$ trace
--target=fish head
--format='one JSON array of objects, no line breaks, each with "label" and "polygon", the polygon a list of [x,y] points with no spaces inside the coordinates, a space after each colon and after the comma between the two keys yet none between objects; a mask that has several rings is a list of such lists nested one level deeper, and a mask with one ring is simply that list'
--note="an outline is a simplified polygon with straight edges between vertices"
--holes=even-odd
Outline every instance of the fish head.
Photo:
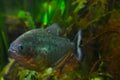
[{"label": "fish head", "polygon": [[[32,41],[30,40],[32,36],[29,35],[31,34],[27,34],[26,33],[22,35],[16,39],[16,40],[11,43],[9,48],[8,51],[13,58],[16,56],[14,55],[28,56],[28,52],[27,54],[26,51],[29,52],[33,52],[31,51],[32,49],[31,45],[32,47]],[[27,35],[28,35],[30,36],[28,37]]]},{"label": "fish head", "polygon": [[35,41],[33,37],[34,36],[35,38],[34,33],[35,35],[34,31],[29,31],[25,33],[18,37],[16,40],[12,42],[8,50],[8,52],[12,58],[14,58],[18,63],[27,68],[35,70],[37,66],[40,66],[40,64],[38,63],[39,62],[35,60],[36,53],[35,52],[35,46],[34,48],[35,44],[34,45]]}]

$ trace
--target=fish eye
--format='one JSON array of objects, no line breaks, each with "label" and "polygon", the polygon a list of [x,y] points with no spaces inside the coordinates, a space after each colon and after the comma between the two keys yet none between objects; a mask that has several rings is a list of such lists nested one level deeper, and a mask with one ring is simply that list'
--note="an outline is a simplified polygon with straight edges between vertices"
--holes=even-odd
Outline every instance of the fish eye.
[{"label": "fish eye", "polygon": [[21,45],[19,45],[18,48],[19,50],[23,50],[23,46]]}]

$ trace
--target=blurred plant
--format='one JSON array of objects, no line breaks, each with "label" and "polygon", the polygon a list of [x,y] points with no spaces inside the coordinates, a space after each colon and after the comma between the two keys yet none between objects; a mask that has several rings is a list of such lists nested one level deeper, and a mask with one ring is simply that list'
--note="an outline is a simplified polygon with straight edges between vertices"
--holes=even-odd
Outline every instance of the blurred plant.
[{"label": "blurred plant", "polygon": [[8,57],[7,53],[8,45],[8,41],[6,32],[6,28],[4,22],[3,16],[2,15],[0,11],[0,72],[2,70],[4,66],[8,63]]},{"label": "blurred plant", "polygon": [[17,16],[19,19],[23,19],[24,22],[26,26],[30,28],[31,29],[35,29],[36,27],[31,15],[30,14],[29,12],[23,11],[22,10],[18,12]]},{"label": "blurred plant", "polygon": [[[39,10],[38,9],[39,13],[37,18],[38,22],[40,20],[41,21],[40,19],[42,19],[42,24],[43,27],[47,25],[50,25],[52,20],[55,16],[57,13],[58,11],[60,14],[58,17],[62,16],[64,14],[65,8],[65,1],[63,0],[55,0],[57,1],[51,0],[53,1],[46,1],[42,3],[44,4],[41,4],[41,6]],[[56,22],[58,22],[57,19]]]}]

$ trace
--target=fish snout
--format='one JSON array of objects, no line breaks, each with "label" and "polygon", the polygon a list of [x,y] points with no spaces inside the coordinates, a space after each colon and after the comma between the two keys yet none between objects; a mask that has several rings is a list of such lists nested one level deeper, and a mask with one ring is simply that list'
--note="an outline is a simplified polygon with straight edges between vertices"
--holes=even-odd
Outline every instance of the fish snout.
[{"label": "fish snout", "polygon": [[17,51],[10,48],[8,49],[8,53],[16,53]]},{"label": "fish snout", "polygon": [[8,53],[19,53],[23,48],[24,47],[20,44],[11,44],[8,50]]}]

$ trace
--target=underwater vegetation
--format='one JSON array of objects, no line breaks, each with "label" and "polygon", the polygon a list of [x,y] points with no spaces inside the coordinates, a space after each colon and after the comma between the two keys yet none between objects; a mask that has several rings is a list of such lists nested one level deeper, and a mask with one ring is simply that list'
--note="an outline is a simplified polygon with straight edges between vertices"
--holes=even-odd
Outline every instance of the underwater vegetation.
[{"label": "underwater vegetation", "polygon": [[[120,1],[118,0],[64,0],[13,0],[0,0],[0,80],[119,80],[120,72],[120,36],[119,38],[120,32]],[[55,70],[51,68],[48,68],[40,72],[35,72],[37,71],[27,69],[22,66],[16,62],[13,58],[10,57],[10,54],[8,54],[8,49],[11,42],[12,42],[19,36],[23,33],[29,30],[39,28],[45,28],[52,24],[57,22],[60,26],[61,30],[60,36],[63,37],[70,39],[71,43],[76,35],[76,33],[80,30],[82,30],[82,41],[80,45],[81,47],[82,45],[82,51],[84,55],[83,60],[82,62],[78,62],[74,56],[68,60],[64,66],[61,73],[59,73],[59,70]]]}]

